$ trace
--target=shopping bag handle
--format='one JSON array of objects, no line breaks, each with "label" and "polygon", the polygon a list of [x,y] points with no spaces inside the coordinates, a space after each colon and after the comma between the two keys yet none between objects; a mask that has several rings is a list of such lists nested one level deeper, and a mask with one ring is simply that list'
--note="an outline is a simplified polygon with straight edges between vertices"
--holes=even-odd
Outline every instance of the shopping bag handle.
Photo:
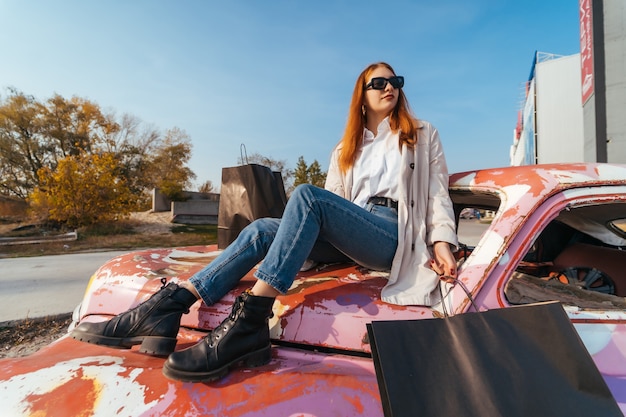
[{"label": "shopping bag handle", "polygon": [[[242,163],[243,164],[247,165],[249,164],[248,159],[246,147],[244,143],[241,143],[240,146],[240,155]],[[244,156],[245,154],[245,158],[244,160]],[[245,160],[245,164],[244,162]]]},{"label": "shopping bag handle", "polygon": [[453,281],[453,288],[458,283],[469,299],[476,312],[480,311],[477,306],[473,297],[468,289],[463,282],[456,278],[451,276],[444,275],[440,275],[439,278],[440,279],[439,288],[441,299],[443,312],[445,317],[449,317],[446,307],[445,300],[450,290],[449,289],[445,296],[443,295],[442,286],[443,281]]}]

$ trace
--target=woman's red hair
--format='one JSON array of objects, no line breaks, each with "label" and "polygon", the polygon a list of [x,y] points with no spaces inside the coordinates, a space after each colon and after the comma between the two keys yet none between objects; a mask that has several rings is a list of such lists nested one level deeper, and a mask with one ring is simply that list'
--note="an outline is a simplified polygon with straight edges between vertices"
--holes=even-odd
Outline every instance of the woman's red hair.
[{"label": "woman's red hair", "polygon": [[[361,145],[366,121],[366,114],[363,113],[363,109],[365,93],[365,85],[371,73],[376,69],[382,66],[386,67],[396,76],[395,72],[389,64],[383,62],[379,62],[370,65],[364,69],[357,79],[351,101],[346,127],[341,142],[342,147],[340,151],[338,162],[340,170],[345,173],[354,163],[356,158],[357,152]],[[391,129],[395,132],[400,131],[399,146],[403,144],[413,147],[417,141],[417,129],[418,123],[416,119],[413,115],[403,90],[399,89],[398,101],[395,107],[389,116],[389,121]]]}]

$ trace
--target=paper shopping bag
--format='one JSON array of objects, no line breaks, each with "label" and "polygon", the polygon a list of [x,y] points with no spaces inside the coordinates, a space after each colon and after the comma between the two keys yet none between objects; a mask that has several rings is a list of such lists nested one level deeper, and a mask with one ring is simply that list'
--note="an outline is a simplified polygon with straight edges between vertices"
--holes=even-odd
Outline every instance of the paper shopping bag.
[{"label": "paper shopping bag", "polygon": [[268,167],[256,164],[247,164],[239,166],[223,168],[218,215],[218,248],[222,249],[228,246],[238,235],[242,229],[256,219],[266,217],[280,218],[283,213],[287,198],[285,193],[284,186],[280,172],[274,172]]},{"label": "paper shopping bag", "polygon": [[401,321],[375,321],[367,326],[385,416],[448,416],[481,417],[500,416],[513,417],[604,416],[623,416],[601,375],[562,307],[559,303],[546,303],[463,314],[447,318]]}]

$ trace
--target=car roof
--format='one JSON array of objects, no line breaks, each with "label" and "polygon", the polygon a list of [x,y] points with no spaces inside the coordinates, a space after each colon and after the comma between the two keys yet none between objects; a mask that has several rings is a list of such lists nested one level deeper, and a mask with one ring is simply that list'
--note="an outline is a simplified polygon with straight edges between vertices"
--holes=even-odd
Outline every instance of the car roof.
[{"label": "car roof", "polygon": [[626,185],[626,165],[622,164],[594,163],[562,163],[558,164],[544,164],[482,169],[470,171],[455,173],[450,176],[450,189],[474,188],[501,189],[512,186],[527,185],[534,191],[540,190],[551,191],[574,186],[586,186],[596,184],[605,184]]}]

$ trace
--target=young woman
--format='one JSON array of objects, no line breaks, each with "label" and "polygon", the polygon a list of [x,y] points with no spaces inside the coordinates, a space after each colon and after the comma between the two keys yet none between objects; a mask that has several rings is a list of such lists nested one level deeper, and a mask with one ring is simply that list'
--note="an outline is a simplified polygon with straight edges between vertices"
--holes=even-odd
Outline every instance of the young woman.
[{"label": "young woman", "polygon": [[[452,252],[457,245],[452,205],[448,192],[448,173],[438,131],[427,122],[417,120],[412,114],[403,91],[404,78],[396,75],[391,66],[383,62],[370,65],[359,75],[354,89],[344,136],[332,153],[325,189],[307,185],[298,186],[287,203],[282,219],[265,218],[254,221],[212,262],[185,282],[168,284],[145,302],[107,322],[81,324],[71,334],[75,339],[98,344],[126,347],[141,343],[140,352],[169,356],[162,371],[169,378],[185,381],[211,381],[226,375],[232,365],[242,361],[248,366],[258,366],[270,362],[271,352],[268,323],[275,297],[286,292],[306,259],[324,262],[351,260],[373,270],[390,270],[389,280],[380,297],[388,303],[430,305],[439,301],[438,283],[441,276],[456,277],[456,262]],[[181,316],[200,298],[208,305],[220,300],[249,270],[263,260],[254,274],[257,280],[253,287],[238,297],[228,318],[193,347],[174,352]]]}]

